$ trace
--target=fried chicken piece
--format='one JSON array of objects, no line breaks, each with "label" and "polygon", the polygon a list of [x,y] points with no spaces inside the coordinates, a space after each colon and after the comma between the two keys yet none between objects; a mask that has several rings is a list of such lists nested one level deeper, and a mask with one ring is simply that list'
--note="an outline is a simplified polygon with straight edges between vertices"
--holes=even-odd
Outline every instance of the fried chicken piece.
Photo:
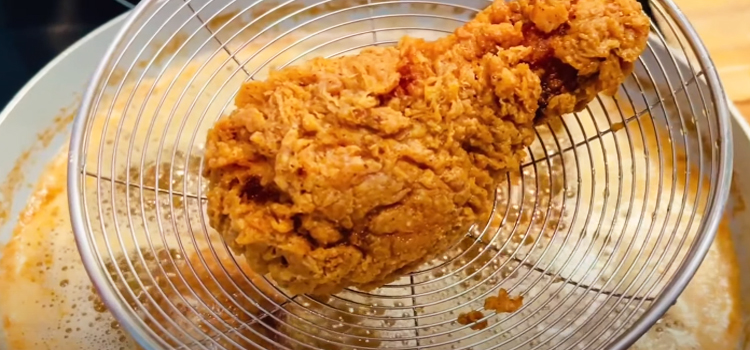
[{"label": "fried chicken piece", "polygon": [[204,176],[209,180],[208,211],[210,222],[237,253],[243,253],[256,273],[268,274],[282,287],[293,293],[330,294],[351,286],[366,290],[391,282],[446,250],[468,231],[472,224],[488,220],[496,187],[507,171],[518,168],[526,147],[534,140],[533,126],[544,119],[583,109],[600,91],[613,92],[631,71],[634,62],[645,47],[650,23],[636,0],[523,0],[507,3],[497,0],[450,36],[431,42],[405,36],[395,47],[371,47],[356,55],[331,59],[317,58],[303,64],[272,72],[267,80],[245,83],[235,99],[236,111],[217,122],[207,136]]}]

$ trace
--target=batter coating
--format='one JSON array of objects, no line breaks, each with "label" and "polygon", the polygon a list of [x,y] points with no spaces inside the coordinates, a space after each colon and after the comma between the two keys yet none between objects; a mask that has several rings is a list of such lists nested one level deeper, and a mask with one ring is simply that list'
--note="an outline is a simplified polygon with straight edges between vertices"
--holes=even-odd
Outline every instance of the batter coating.
[{"label": "batter coating", "polygon": [[583,109],[600,91],[613,92],[626,77],[645,47],[650,23],[636,0],[550,0],[505,2],[497,0],[473,19],[450,35],[433,42],[405,37],[394,47],[367,48],[357,55],[331,59],[320,58],[272,73],[266,81],[247,82],[235,98],[236,111],[217,122],[207,137],[204,176],[209,180],[208,213],[211,225],[221,233],[235,252],[244,254],[253,270],[267,275],[292,293],[331,294],[349,286],[368,290],[393,281],[444,251],[464,235],[472,224],[485,221],[490,214],[495,188],[505,172],[518,168],[526,147],[534,140],[533,126],[545,119]]}]

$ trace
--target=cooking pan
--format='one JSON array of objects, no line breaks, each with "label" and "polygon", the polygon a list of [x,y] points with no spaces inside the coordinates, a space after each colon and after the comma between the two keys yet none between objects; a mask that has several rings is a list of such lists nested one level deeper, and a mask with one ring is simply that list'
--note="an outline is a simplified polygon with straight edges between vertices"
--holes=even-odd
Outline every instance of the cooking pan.
[{"label": "cooking pan", "polygon": [[[5,179],[0,188],[0,247],[11,238],[19,217],[33,192],[34,185],[39,181],[45,167],[58,152],[68,143],[72,118],[88,81],[97,65],[122,25],[127,13],[114,19],[88,35],[58,56],[29,81],[8,104],[0,115],[0,179]],[[744,214],[744,198],[750,198],[750,176],[733,176],[733,189],[726,213],[739,266],[750,266],[750,217]],[[732,113],[732,124],[734,139],[735,174],[746,174],[750,171],[750,133],[750,126],[734,107],[730,106]],[[750,314],[750,308],[745,301],[750,300],[750,270],[739,269],[741,293],[743,301],[743,320]],[[743,335],[737,345],[737,349],[750,349]],[[0,349],[8,348],[0,329]],[[750,332],[749,326],[744,321],[742,335]]]}]

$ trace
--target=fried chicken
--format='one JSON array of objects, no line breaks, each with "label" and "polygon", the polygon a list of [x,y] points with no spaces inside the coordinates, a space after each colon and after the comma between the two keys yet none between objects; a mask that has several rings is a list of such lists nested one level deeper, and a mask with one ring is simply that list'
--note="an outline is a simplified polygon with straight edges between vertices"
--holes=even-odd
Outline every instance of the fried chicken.
[{"label": "fried chicken", "polygon": [[236,110],[216,123],[207,136],[204,176],[209,180],[208,213],[211,225],[219,231],[235,252],[244,254],[253,270],[269,277],[292,293],[330,294],[352,286],[366,291],[391,282],[445,251],[467,232],[473,223],[484,223],[490,214],[496,187],[508,170],[517,169],[534,137],[534,124],[582,109],[600,92],[613,92],[632,70],[634,62],[645,48],[650,24],[636,0],[521,0],[509,3],[497,0],[454,33],[433,42],[405,36],[395,47],[370,47],[356,55],[329,59],[320,58],[270,73],[268,80],[246,82],[235,98]]}]

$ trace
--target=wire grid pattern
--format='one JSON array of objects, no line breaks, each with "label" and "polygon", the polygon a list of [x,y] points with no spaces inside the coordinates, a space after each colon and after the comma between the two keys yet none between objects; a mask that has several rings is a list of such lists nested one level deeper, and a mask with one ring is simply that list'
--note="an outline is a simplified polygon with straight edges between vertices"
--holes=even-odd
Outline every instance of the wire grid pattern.
[{"label": "wire grid pattern", "polygon": [[[299,0],[295,1],[170,0],[139,3],[96,74],[74,126],[69,174],[71,214],[82,259],[104,302],[117,319],[145,348],[212,349],[384,349],[571,349],[626,348],[648,329],[675,299],[694,272],[712,240],[728,190],[731,144],[725,100],[713,68],[696,36],[671,3],[654,2],[653,8],[661,20],[634,72],[614,98],[601,96],[583,112],[537,127],[537,141],[529,148],[527,161],[498,188],[493,219],[474,228],[444,256],[397,281],[369,293],[352,289],[325,299],[285,293],[263,277],[253,274],[209,226],[205,217],[205,183],[201,177],[204,134],[217,118],[230,112],[235,91],[246,79],[263,79],[270,67],[283,67],[316,56],[348,55],[371,45],[393,45],[404,34],[432,39],[450,32],[488,4],[482,0],[450,1]],[[459,313],[482,309],[484,300],[502,288],[525,299],[523,308],[512,314],[484,313],[489,326],[479,331],[455,322]]]}]

